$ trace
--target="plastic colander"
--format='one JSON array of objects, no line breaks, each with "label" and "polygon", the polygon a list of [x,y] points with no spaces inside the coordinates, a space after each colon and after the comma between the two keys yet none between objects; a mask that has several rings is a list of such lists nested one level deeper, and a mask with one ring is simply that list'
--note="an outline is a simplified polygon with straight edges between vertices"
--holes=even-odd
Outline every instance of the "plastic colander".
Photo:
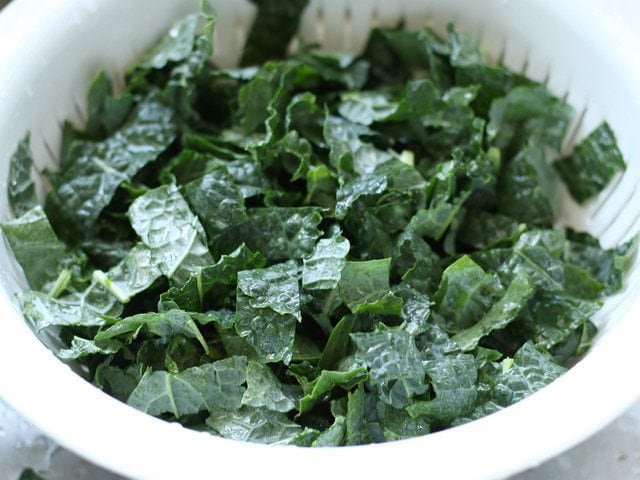
[{"label": "plastic colander", "polygon": [[[635,262],[624,292],[608,300],[596,319],[601,330],[590,352],[562,378],[520,403],[470,424],[422,437],[380,445],[317,449],[271,447],[230,441],[147,416],[106,395],[82,379],[44,347],[23,320],[12,294],[27,285],[6,245],[0,243],[0,397],[62,445],[111,470],[137,478],[152,479],[261,478],[408,478],[499,478],[530,467],[578,443],[619,415],[640,396],[640,263]],[[394,25],[402,18],[410,29],[428,24],[441,32],[448,21],[478,38],[488,53],[511,68],[544,82],[555,94],[565,98],[578,112],[566,143],[568,147],[606,117],[615,130],[629,167],[599,198],[580,209],[565,194],[560,197],[560,222],[597,234],[607,247],[631,237],[640,227],[640,44],[621,19],[585,0],[313,0],[302,21],[302,37],[332,50],[359,51],[373,25]],[[61,137],[61,122],[68,118],[82,125],[87,87],[101,67],[122,83],[122,72],[178,18],[197,9],[197,1],[158,0],[16,0],[0,15],[0,192],[0,218],[11,218],[5,194],[9,159],[17,142],[29,129],[38,171],[56,166]],[[213,0],[218,13],[215,43],[217,62],[228,67],[237,59],[255,10],[246,0]]]}]

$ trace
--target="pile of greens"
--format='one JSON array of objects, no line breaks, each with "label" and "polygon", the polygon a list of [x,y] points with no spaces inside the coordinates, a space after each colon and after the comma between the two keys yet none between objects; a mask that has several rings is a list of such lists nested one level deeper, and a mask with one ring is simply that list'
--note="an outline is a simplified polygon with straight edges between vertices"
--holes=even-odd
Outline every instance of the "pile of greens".
[{"label": "pile of greens", "polygon": [[116,95],[105,72],[90,87],[86,128],[65,127],[59,172],[44,172],[53,186],[43,206],[37,205],[28,136],[19,146],[11,164],[9,198],[17,218],[1,227],[32,289],[18,296],[24,315],[38,332],[56,335],[60,358],[77,362],[89,380],[109,394],[149,414],[231,439],[304,446],[353,445],[407,438],[458,425],[507,407],[557,379],[571,360],[585,352],[596,330],[590,319],[606,295],[619,291],[634,250],[634,241],[605,251],[591,235],[552,227],[558,174],[579,203],[597,195],[625,165],[608,124],[601,125],[568,157],[556,159],[574,112],[542,85],[486,61],[473,40],[450,27],[444,39],[429,29],[375,28],[361,56],[327,53],[306,45],[286,55],[306,1],[254,1],[260,8],[239,69],[219,69],[211,63],[214,18],[208,7],[182,20],[127,74],[127,90]]}]

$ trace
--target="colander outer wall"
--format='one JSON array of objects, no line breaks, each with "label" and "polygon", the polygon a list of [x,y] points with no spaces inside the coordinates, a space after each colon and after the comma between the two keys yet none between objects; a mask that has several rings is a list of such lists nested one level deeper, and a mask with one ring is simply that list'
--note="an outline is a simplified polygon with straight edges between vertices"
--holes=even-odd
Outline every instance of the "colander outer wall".
[{"label": "colander outer wall", "polygon": [[[124,475],[145,479],[212,478],[228,474],[249,478],[273,479],[296,475],[313,479],[338,474],[342,477],[395,478],[405,475],[439,478],[500,478],[536,464],[576,444],[614,419],[640,396],[637,368],[640,364],[640,322],[632,320],[640,315],[640,301],[636,298],[625,317],[606,333],[587,357],[558,381],[529,398],[506,410],[467,425],[424,437],[381,445],[328,449],[275,448],[229,441],[181,428],[140,413],[105,395],[78,377],[39,343],[25,324],[8,293],[2,290],[0,298],[0,396],[27,419],[61,444],[94,462]],[[38,53],[46,40],[42,33],[72,27],[83,17],[100,11],[111,0],[16,0],[0,17],[0,126],[13,114],[11,93],[23,80],[21,62],[39,60]],[[588,30],[597,25],[598,35],[591,36],[619,68],[612,72],[624,86],[640,85],[640,56],[628,54],[640,51],[640,43],[628,32],[612,22],[609,13],[599,11],[585,0],[529,0],[541,11],[558,18],[570,18],[574,28],[589,37]],[[640,106],[640,91],[629,103]],[[509,2],[487,1],[494,6]]]}]

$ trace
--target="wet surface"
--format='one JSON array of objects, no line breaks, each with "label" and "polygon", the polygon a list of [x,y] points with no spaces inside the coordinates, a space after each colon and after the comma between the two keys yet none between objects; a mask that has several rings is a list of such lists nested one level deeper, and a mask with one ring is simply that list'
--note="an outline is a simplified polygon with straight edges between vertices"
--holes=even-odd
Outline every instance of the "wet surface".
[{"label": "wet surface", "polygon": [[582,480],[640,480],[640,402],[628,412],[605,429],[578,446],[539,467],[511,478],[511,480],[571,479]]},{"label": "wet surface", "polygon": [[68,451],[60,447],[22,419],[16,412],[0,402],[0,480],[16,480],[24,468],[29,467],[43,476],[47,480],[122,480],[119,476],[113,475],[87,462]]}]

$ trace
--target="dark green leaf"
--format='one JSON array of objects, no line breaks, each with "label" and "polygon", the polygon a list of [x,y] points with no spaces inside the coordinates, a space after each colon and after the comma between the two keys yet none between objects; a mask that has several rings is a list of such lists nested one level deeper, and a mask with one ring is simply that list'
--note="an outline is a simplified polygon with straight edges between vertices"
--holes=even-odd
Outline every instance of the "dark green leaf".
[{"label": "dark green leaf", "polygon": [[260,408],[276,412],[287,412],[295,408],[295,404],[294,397],[291,393],[284,390],[280,382],[267,365],[262,364],[254,361],[250,361],[247,368],[247,389],[244,394],[242,400],[242,404],[257,408]]},{"label": "dark green leaf", "polygon": [[370,333],[352,333],[351,337],[358,348],[356,359],[369,368],[371,385],[378,388],[381,398],[387,403],[397,408],[401,408],[407,405],[413,396],[422,394],[428,389],[424,381],[425,371],[413,337],[403,329],[381,329]]},{"label": "dark green leaf", "polygon": [[449,48],[445,41],[428,29],[409,31],[402,29],[393,29],[379,28],[373,30],[363,56],[371,63],[371,73],[376,82],[382,84],[403,84],[417,74],[426,75],[438,85],[447,85],[452,82],[451,68],[445,58],[449,53]]},{"label": "dark green leaf", "polygon": [[149,52],[147,52],[138,65],[139,68],[146,68],[161,69],[170,63],[176,63],[187,59],[192,50],[198,24],[199,14],[193,14],[185,17],[177,22],[169,31]]},{"label": "dark green leaf", "polygon": [[318,438],[321,432],[313,428],[304,427],[304,430],[294,437],[288,444],[303,447],[311,447],[316,439]]},{"label": "dark green leaf", "polygon": [[157,188],[135,200],[131,206],[128,213],[133,228],[146,246],[150,249],[152,257],[162,273],[179,284],[186,282],[191,274],[214,262],[207,248],[205,232],[197,217],[191,212],[187,203],[174,185]]},{"label": "dark green leaf", "polygon": [[329,169],[326,165],[318,165],[320,166],[311,167],[307,173],[306,181],[307,183],[307,195],[305,199],[305,203],[310,204],[315,204],[325,208],[331,209],[335,208],[336,199],[337,181]]},{"label": "dark green leaf", "polygon": [[342,358],[346,356],[347,351],[350,340],[350,335],[353,329],[356,317],[352,315],[347,315],[340,320],[332,330],[323,350],[318,365],[320,369],[334,368]]},{"label": "dark green leaf", "polygon": [[266,260],[261,254],[253,252],[243,244],[238,249],[228,255],[221,256],[217,263],[199,269],[180,287],[173,287],[161,295],[161,305],[167,305],[162,308],[169,308],[173,305],[185,310],[194,312],[203,309],[207,299],[213,294],[217,297],[221,296],[221,291],[227,291],[236,285],[238,272],[245,270],[250,270],[266,266]]},{"label": "dark green leaf", "polygon": [[95,138],[110,134],[121,126],[126,119],[133,105],[133,97],[129,92],[117,97],[113,93],[113,86],[111,80],[105,71],[101,71],[97,77],[93,82],[87,94],[87,101],[88,115],[84,133],[91,138]]},{"label": "dark green leaf", "polygon": [[323,370],[318,377],[307,385],[302,385],[306,392],[305,396],[300,399],[299,408],[298,408],[300,415],[307,413],[326,395],[330,393],[335,387],[340,387],[345,390],[349,390],[366,380],[368,376],[365,368],[359,368],[354,370],[342,372],[336,371]]},{"label": "dark green leaf", "polygon": [[501,149],[513,149],[523,145],[529,137],[534,136],[543,143],[559,150],[574,111],[567,104],[550,94],[544,86],[521,86],[510,90],[505,97],[493,102],[489,115],[490,121],[487,127],[487,133],[490,140]]},{"label": "dark green leaf", "polygon": [[531,142],[520,151],[506,166],[499,180],[498,187],[498,199],[500,212],[511,217],[520,222],[524,222],[539,226],[551,226],[554,219],[555,195],[556,188],[553,172],[546,159],[542,145],[536,142]]},{"label": "dark green leaf", "polygon": [[393,256],[393,271],[403,278],[402,280],[421,292],[429,292],[434,290],[440,277],[442,269],[440,257],[436,254],[428,243],[412,228],[408,228],[398,239]]},{"label": "dark green leaf", "polygon": [[455,332],[469,327],[481,319],[501,293],[502,287],[496,277],[486,272],[469,257],[464,256],[451,265],[443,272],[441,282],[435,297],[438,313],[443,316],[446,322],[447,328]]},{"label": "dark green leaf", "polygon": [[558,257],[561,251],[554,255],[545,242],[545,236],[539,237],[537,231],[524,233],[511,250],[511,255],[503,265],[499,268],[503,276],[510,281],[521,272],[527,274],[531,283],[538,287],[549,290],[561,291],[564,287],[565,280],[563,263]]},{"label": "dark green leaf", "polygon": [[185,197],[202,223],[209,238],[214,238],[229,228],[242,224],[247,219],[243,196],[240,190],[234,183],[233,177],[224,171],[215,171],[189,183],[184,187]]},{"label": "dark green leaf", "polygon": [[481,210],[469,210],[465,215],[463,224],[457,235],[457,241],[477,249],[489,248],[501,245],[509,246],[514,243],[526,227],[514,219],[505,215],[491,213]]},{"label": "dark green leaf", "polygon": [[126,303],[130,302],[132,298],[148,289],[163,273],[160,269],[157,263],[157,257],[150,248],[145,245],[139,244],[127,253],[124,259],[107,273],[97,270],[93,272],[93,277],[97,282],[101,284],[122,303]]},{"label": "dark green leaf", "polygon": [[113,396],[123,402],[126,402],[128,398],[139,382],[144,372],[145,367],[141,365],[131,365],[125,369],[121,369],[117,367],[105,364],[102,364],[97,368],[94,380],[94,383],[100,388],[106,391]]},{"label": "dark green leaf", "polygon": [[73,251],[57,238],[41,206],[36,206],[17,219],[2,224],[1,226],[7,240],[31,287],[35,290],[48,291],[55,296],[59,295],[59,288],[55,284],[61,272],[73,270],[77,272],[86,265],[87,259],[81,252]]},{"label": "dark green leaf", "polygon": [[68,348],[62,349],[57,354],[59,358],[66,360],[75,360],[84,357],[94,355],[110,355],[119,351],[122,345],[117,342],[96,342],[75,336],[72,340],[71,344]]},{"label": "dark green leaf", "polygon": [[89,327],[100,326],[105,323],[104,316],[117,317],[122,311],[122,307],[115,297],[101,285],[94,282],[85,291],[72,293],[57,300],[43,293],[30,291],[19,294],[18,298],[21,306],[21,310],[37,331],[54,326],[78,326]]},{"label": "dark green leaf", "polygon": [[342,272],[342,275],[339,281],[339,289],[340,295],[345,304],[353,311],[357,310],[361,306],[374,303],[383,298],[390,290],[389,283],[390,259],[382,259],[363,262],[347,262]]},{"label": "dark green leaf", "polygon": [[585,243],[579,239],[566,242],[563,259],[579,267],[590,275],[597,281],[606,287],[605,293],[614,293],[619,291],[622,287],[624,274],[628,271],[637,251],[638,235],[627,242],[611,249],[606,250],[602,249],[597,241]]},{"label": "dark green leaf", "polygon": [[346,427],[346,421],[344,416],[338,416],[330,427],[319,435],[313,442],[311,446],[316,447],[324,447],[339,446],[343,445]]},{"label": "dark green leaf", "polygon": [[248,209],[249,221],[241,226],[234,232],[230,232],[228,240],[235,241],[238,245],[244,241],[252,250],[260,252],[270,261],[278,261],[292,259],[301,259],[311,254],[321,233],[317,228],[322,219],[320,208],[302,207],[300,208],[256,208]]},{"label": "dark green leaf", "polygon": [[402,309],[401,316],[404,322],[404,329],[412,335],[418,335],[425,332],[428,327],[428,321],[430,317],[431,307],[431,301],[427,296],[413,289],[402,289],[399,293],[402,297],[404,301]]},{"label": "dark green leaf", "polygon": [[36,206],[37,202],[35,186],[32,176],[33,160],[30,148],[30,134],[27,134],[18,144],[17,148],[10,160],[8,184],[8,196],[11,209],[16,216],[21,216]]},{"label": "dark green leaf", "polygon": [[29,468],[25,468],[20,475],[21,476],[17,479],[20,480],[44,480],[44,478],[37,473],[33,469]]},{"label": "dark green leaf", "polygon": [[198,341],[206,353],[209,353],[209,348],[196,324],[188,313],[178,310],[171,310],[171,311],[159,313],[150,313],[140,314],[122,319],[117,319],[107,328],[100,331],[95,338],[95,342],[103,342],[117,339],[128,343],[133,340],[142,332],[164,338],[170,338],[179,335],[189,338],[193,338]]},{"label": "dark green leaf", "polygon": [[246,357],[232,357],[218,361],[191,368],[179,373],[171,373],[163,371],[145,372],[140,381],[127,400],[128,404],[142,411],[156,416],[169,412],[177,418],[185,415],[194,414],[204,410],[213,411],[221,409],[237,410],[241,405],[242,396],[245,390],[242,385],[245,381],[247,362]]},{"label": "dark green leaf", "polygon": [[283,362],[287,365],[292,357],[296,323],[301,320],[298,275],[298,265],[291,261],[266,268],[238,272],[237,307],[235,328],[240,337],[245,338],[265,362]]},{"label": "dark green leaf", "polygon": [[509,90],[519,83],[520,78],[502,66],[491,65],[481,51],[477,41],[473,38],[461,32],[455,31],[452,25],[448,27],[448,37],[450,52],[450,61],[455,70],[456,83],[463,85],[477,85],[481,88],[474,106],[480,114],[486,115],[494,99],[504,96]]},{"label": "dark green leaf", "polygon": [[426,365],[426,371],[431,381],[435,395],[435,399],[413,403],[406,408],[407,412],[414,418],[425,417],[431,421],[441,424],[449,424],[454,418],[466,415],[471,412],[475,404],[477,396],[476,388],[477,372],[473,356],[467,354],[445,355],[428,361]]},{"label": "dark green leaf", "polygon": [[570,263],[565,263],[564,268],[565,287],[569,293],[580,298],[589,299],[597,299],[601,297],[606,286],[591,276],[588,272],[577,266]]},{"label": "dark green leaf", "polygon": [[327,116],[324,126],[324,139],[330,150],[329,158],[334,168],[338,169],[342,176],[362,175],[373,172],[376,167],[392,159],[393,154],[378,149],[370,143],[361,141],[360,137],[371,134],[371,130],[366,127],[347,121],[338,117]]},{"label": "dark green leaf", "polygon": [[351,122],[367,126],[379,122],[429,121],[446,108],[446,104],[438,93],[433,83],[427,80],[415,80],[408,83],[396,100],[385,92],[374,91],[370,92],[351,92],[343,95],[341,104],[339,106],[339,114]]},{"label": "dark green leaf", "polygon": [[462,351],[468,351],[474,349],[482,338],[494,330],[502,329],[515,319],[520,312],[534,293],[534,289],[530,283],[526,274],[519,274],[514,278],[512,282],[507,288],[504,295],[496,302],[492,306],[480,321],[472,326],[458,333],[452,338],[460,347]]},{"label": "dark green leaf", "polygon": [[214,409],[206,421],[207,426],[223,437],[230,439],[276,445],[287,444],[303,431],[300,426],[281,413],[246,406],[242,406],[239,410]]},{"label": "dark green leaf", "polygon": [[605,122],[592,132],[582,143],[577,146],[571,155],[554,163],[554,167],[568,188],[572,195],[579,203],[583,203],[605,189],[615,175],[626,170],[626,165],[617,144],[615,136],[609,125]]},{"label": "dark green leaf", "polygon": [[401,201],[399,197],[405,195],[410,197],[414,194],[417,198],[424,190],[426,185],[424,180],[421,176],[413,167],[398,160],[394,160],[379,165],[370,173],[358,177],[339,188],[336,194],[337,203],[334,216],[338,219],[343,219],[354,204],[365,197],[378,198],[378,203],[383,199],[379,199],[380,194],[387,192],[387,196],[392,195],[395,202]]},{"label": "dark green leaf", "polygon": [[284,56],[291,40],[297,32],[299,21],[303,11],[308,4],[308,0],[251,0],[258,8],[258,13],[250,32],[247,41],[241,62],[242,65],[257,65],[269,60],[280,58]]},{"label": "dark green leaf", "polygon": [[302,276],[302,286],[307,290],[330,290],[337,287],[346,263],[346,257],[350,249],[350,244],[348,240],[341,236],[319,240],[311,256],[304,260],[304,264]]},{"label": "dark green leaf", "polygon": [[378,425],[375,416],[375,400],[372,396],[367,396],[362,384],[356,390],[348,394],[346,422],[346,445],[361,445],[382,441],[376,435],[375,427]]},{"label": "dark green leaf", "polygon": [[522,313],[519,320],[527,330],[533,332],[533,338],[537,344],[549,350],[565,341],[586,323],[602,306],[601,302],[597,301],[581,299],[571,295],[550,291],[538,291]]},{"label": "dark green leaf", "polygon": [[361,89],[367,82],[369,71],[369,64],[366,60],[355,58],[354,56],[344,53],[330,52],[314,50],[315,51],[303,51],[296,53],[294,58],[317,72],[322,79],[328,82],[339,83],[350,89]]},{"label": "dark green leaf", "polygon": [[153,161],[169,147],[176,137],[176,127],[172,120],[172,111],[152,97],[140,102],[121,129],[102,142],[91,142],[85,141],[74,144],[72,148],[73,161],[57,178],[53,190],[47,199],[46,208],[47,214],[55,227],[61,231],[68,232],[69,239],[74,239],[74,235],[84,237],[94,224],[102,211],[111,201],[118,187],[125,181],[130,181],[144,166]]},{"label": "dark green leaf", "polygon": [[404,410],[399,410],[389,406],[382,402],[379,402],[377,408],[377,414],[385,441],[394,441],[428,434],[431,430],[431,426],[424,417],[413,418]]},{"label": "dark green leaf", "polygon": [[498,376],[492,395],[495,402],[502,406],[508,406],[525,398],[550,383],[564,373],[566,369],[557,364],[550,355],[537,349],[531,342],[526,342],[514,357],[512,362],[503,363],[503,373]]}]

